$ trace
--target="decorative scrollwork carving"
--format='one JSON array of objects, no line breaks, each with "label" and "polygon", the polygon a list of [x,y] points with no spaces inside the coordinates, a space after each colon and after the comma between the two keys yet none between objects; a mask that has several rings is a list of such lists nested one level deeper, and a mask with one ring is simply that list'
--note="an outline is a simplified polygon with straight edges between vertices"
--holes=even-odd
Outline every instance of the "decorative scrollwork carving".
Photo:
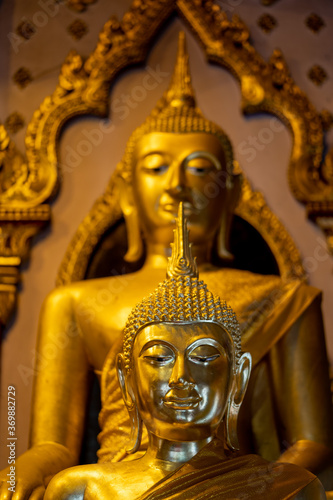
[{"label": "decorative scrollwork carving", "polygon": [[246,180],[243,181],[241,198],[236,208],[235,213],[251,224],[262,236],[269,246],[278,264],[279,270],[282,277],[288,279],[305,279],[305,272],[302,263],[301,256],[294,242],[279,219],[269,208],[263,195],[259,192],[253,191],[249,182]]},{"label": "decorative scrollwork carving", "polygon": [[[33,116],[26,135],[26,162],[21,156],[18,169],[10,166],[15,156],[11,157],[11,146],[7,147],[5,133],[1,138],[1,166],[0,177],[2,210],[0,218],[4,226],[12,216],[25,225],[25,216],[31,225],[40,228],[49,218],[48,201],[56,194],[59,184],[57,142],[62,126],[73,117],[83,115],[107,116],[110,85],[122,69],[145,60],[149,48],[155,36],[169,16],[176,10],[189,26],[202,45],[209,60],[227,68],[240,82],[242,94],[242,109],[246,114],[264,112],[275,115],[285,123],[293,134],[293,145],[288,174],[291,189],[296,199],[305,204],[309,218],[317,222],[327,234],[329,245],[333,249],[332,233],[333,207],[333,184],[329,160],[323,161],[324,120],[293,80],[281,52],[275,51],[268,63],[259,55],[249,41],[249,30],[236,14],[230,21],[218,3],[211,0],[134,0],[130,8],[120,21],[113,16],[107,21],[100,34],[96,48],[86,60],[74,51],[70,52],[64,63],[59,78],[59,82],[53,94],[45,99]],[[113,203],[113,186],[112,181],[106,193],[96,204],[74,238],[70,248],[71,255],[67,254],[61,269],[59,281],[63,283],[82,278],[82,268],[88,261],[97,239],[120,213],[116,206],[111,217],[109,210]],[[26,244],[17,247],[22,255],[26,253]],[[93,229],[93,238],[88,237],[88,228]],[[263,221],[264,210],[260,208],[260,216]]]},{"label": "decorative scrollwork carving", "polygon": [[[178,9],[202,44],[209,59],[226,67],[238,78],[242,89],[242,108],[245,113],[267,112],[275,115],[287,124],[294,136],[294,144],[289,169],[289,179],[292,190],[297,199],[303,203],[333,199],[333,186],[322,180],[323,128],[321,118],[305,95],[293,81],[281,52],[275,51],[267,64],[249,43],[249,31],[239,17],[234,15],[230,22],[220,6],[212,1],[190,0],[167,1],[136,0],[120,22],[113,15],[102,30],[95,50],[84,63],[76,52],[70,53],[63,66],[58,86],[54,94],[46,99],[34,116],[27,133],[27,155],[34,175],[39,175],[39,181],[43,183],[41,166],[53,173],[57,159],[55,149],[46,145],[53,145],[64,122],[78,114],[92,114],[106,117],[109,86],[120,70],[134,63],[142,62],[154,36],[173,10]],[[47,175],[53,180],[45,184],[44,198],[51,195],[57,182],[53,175]]]},{"label": "decorative scrollwork carving", "polygon": [[[31,238],[50,220],[50,209],[48,205],[31,203],[27,206],[19,195],[24,193],[24,187],[29,176],[28,166],[10,138],[4,126],[0,124],[0,292],[1,296],[0,317],[0,324],[5,326],[14,309],[16,301],[16,287],[19,281],[19,267],[23,259],[27,258],[29,251]],[[7,200],[15,199],[15,203],[6,203]]]},{"label": "decorative scrollwork carving", "polygon": [[1,202],[3,199],[5,194],[7,194],[19,184],[23,184],[27,178],[28,175],[27,166],[24,162],[22,155],[17,150],[14,143],[11,140],[4,126],[0,124],[0,188]]},{"label": "decorative scrollwork carving", "polygon": [[[242,109],[245,114],[264,112],[273,114],[282,120],[293,134],[293,145],[288,172],[290,187],[296,199],[306,205],[308,215],[311,220],[317,220],[315,207],[319,207],[326,219],[332,221],[333,184],[331,179],[325,176],[324,147],[324,131],[322,117],[315,109],[304,92],[296,85],[291,76],[286,63],[280,51],[275,51],[267,64],[250,43],[248,37],[248,30],[244,28],[243,40],[239,32],[241,24],[238,17],[233,17],[231,21],[224,20],[223,27],[211,29],[211,23],[223,15],[220,7],[213,2],[178,0],[177,5],[180,11],[202,44],[209,60],[219,64],[230,70],[240,82],[242,93]],[[333,252],[332,242],[329,237],[328,242],[331,252]]]}]

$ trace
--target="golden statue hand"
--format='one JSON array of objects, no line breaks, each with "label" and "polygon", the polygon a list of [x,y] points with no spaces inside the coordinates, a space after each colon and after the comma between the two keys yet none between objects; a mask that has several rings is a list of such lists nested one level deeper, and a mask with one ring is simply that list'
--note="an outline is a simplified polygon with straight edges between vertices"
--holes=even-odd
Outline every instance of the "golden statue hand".
[{"label": "golden statue hand", "polygon": [[[95,464],[76,467],[65,470],[56,475],[50,482],[46,490],[43,500],[64,500],[70,498],[74,498],[77,500],[106,500],[114,498],[114,490],[112,486],[113,481],[112,474],[110,476],[110,467],[112,471],[113,464],[108,464],[98,465]],[[128,497],[130,499],[138,497],[136,487]]]},{"label": "golden statue hand", "polygon": [[48,442],[33,447],[23,454],[16,460],[15,467],[15,486],[8,482],[10,479],[10,466],[0,472],[0,500],[10,500],[14,498],[17,500],[24,500],[28,499],[35,500],[42,499],[44,495],[46,486],[51,478],[58,472],[75,464],[75,461],[67,448],[57,443]]}]

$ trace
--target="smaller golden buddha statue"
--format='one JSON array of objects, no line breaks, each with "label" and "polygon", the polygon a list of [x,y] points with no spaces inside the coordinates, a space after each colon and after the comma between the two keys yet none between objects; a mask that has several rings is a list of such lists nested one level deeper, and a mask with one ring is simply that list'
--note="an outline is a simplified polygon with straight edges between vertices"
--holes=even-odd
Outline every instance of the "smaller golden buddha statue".
[{"label": "smaller golden buddha statue", "polygon": [[[136,460],[75,467],[62,471],[52,479],[46,491],[45,500],[86,499],[189,499],[238,498],[257,499],[264,494],[280,500],[293,498],[314,500],[325,498],[325,492],[319,480],[309,472],[295,465],[278,463],[271,464],[258,456],[236,456],[225,449],[223,441],[216,436],[224,418],[228,450],[237,448],[237,417],[247,386],[251,369],[251,354],[241,352],[241,333],[235,313],[227,304],[211,293],[204,282],[198,279],[198,271],[188,243],[188,234],[181,202],[172,254],[167,269],[167,279],[151,294],[140,302],[131,312],[124,329],[123,352],[117,356],[117,372],[122,394],[132,425],[132,433],[128,453],[134,453],[139,449],[143,422],[148,431],[149,445],[144,456]],[[107,358],[103,374],[107,380],[109,365]]]}]

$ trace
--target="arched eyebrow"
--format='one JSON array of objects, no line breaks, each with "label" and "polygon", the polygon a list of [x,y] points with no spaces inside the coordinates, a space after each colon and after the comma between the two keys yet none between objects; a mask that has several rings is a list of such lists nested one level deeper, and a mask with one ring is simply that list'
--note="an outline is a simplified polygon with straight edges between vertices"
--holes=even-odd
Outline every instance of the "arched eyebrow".
[{"label": "arched eyebrow", "polygon": [[158,151],[152,150],[154,151],[150,151],[139,157],[139,159],[144,159],[148,157],[149,156],[154,155],[163,156],[168,153],[166,152],[168,151]]}]

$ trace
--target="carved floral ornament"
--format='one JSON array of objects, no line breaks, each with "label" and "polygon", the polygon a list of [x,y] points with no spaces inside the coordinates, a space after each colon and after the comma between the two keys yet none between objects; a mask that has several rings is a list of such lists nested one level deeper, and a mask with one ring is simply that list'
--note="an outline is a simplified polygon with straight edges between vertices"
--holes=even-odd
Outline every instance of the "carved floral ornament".
[{"label": "carved floral ornament", "polygon": [[258,20],[257,23],[262,30],[266,33],[269,33],[275,29],[277,25],[277,22],[275,18],[270,14],[265,14],[261,15]]},{"label": "carved floral ornament", "polygon": [[323,19],[315,13],[312,13],[306,18],[305,23],[308,28],[314,33],[318,33],[325,27],[325,23]]},{"label": "carved floral ornament", "polygon": [[86,23],[80,19],[76,19],[68,26],[67,30],[70,34],[75,40],[79,40],[84,36],[86,35],[88,31],[88,27]]},{"label": "carved floral ornament", "polygon": [[[27,252],[27,245],[33,228],[36,233],[49,218],[50,212],[48,203],[59,187],[59,173],[57,169],[57,139],[64,123],[74,116],[83,115],[108,116],[110,85],[121,70],[135,63],[143,63],[154,40],[162,25],[175,10],[191,29],[205,51],[208,60],[226,68],[236,77],[241,86],[242,98],[241,106],[245,114],[264,112],[277,116],[288,126],[294,138],[288,173],[290,187],[296,199],[306,206],[308,217],[318,223],[325,232],[330,250],[333,251],[333,205],[332,152],[328,153],[327,160],[323,161],[325,115],[319,114],[293,80],[281,52],[276,50],[266,63],[249,42],[249,30],[236,14],[230,21],[217,2],[209,0],[135,0],[120,22],[112,15],[101,31],[96,48],[86,60],[74,51],[70,52],[62,67],[58,84],[53,94],[45,99],[33,116],[26,133],[26,160],[3,140],[1,147],[2,163],[6,168],[1,170],[0,184],[1,194],[1,224],[7,234],[11,234],[0,247],[2,258],[17,258],[16,265]],[[95,242],[120,215],[114,201],[114,184],[112,178],[109,186],[79,227],[62,264],[59,276],[59,284],[82,279]],[[252,192],[249,184],[245,181],[237,213],[254,225],[265,238],[278,261],[282,275],[302,275],[300,256],[287,232],[268,208],[260,194]],[[14,176],[14,166],[18,160],[21,166]],[[23,235],[17,244],[14,236],[23,231]]]}]

